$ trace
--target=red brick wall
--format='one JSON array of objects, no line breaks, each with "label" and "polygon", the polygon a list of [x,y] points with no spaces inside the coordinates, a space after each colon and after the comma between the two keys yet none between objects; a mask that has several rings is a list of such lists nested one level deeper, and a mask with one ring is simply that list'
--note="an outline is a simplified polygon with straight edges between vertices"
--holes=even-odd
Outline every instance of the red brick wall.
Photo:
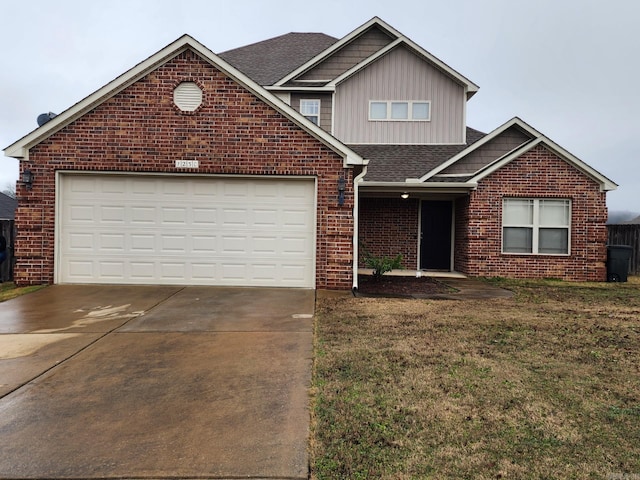
[{"label": "red brick wall", "polygon": [[455,200],[454,205],[455,226],[454,233],[454,270],[458,272],[465,272],[469,271],[469,243],[468,233],[469,229],[467,227],[469,220],[469,195]]},{"label": "red brick wall", "polygon": [[[15,280],[20,285],[54,282],[55,172],[66,170],[106,172],[115,171],[157,173],[193,172],[175,168],[175,159],[198,160],[200,165],[198,172],[237,175],[272,175],[313,176],[318,178],[316,287],[348,289],[352,287],[353,183],[352,169],[343,169],[343,159],[299,127],[193,53],[188,50],[147,75],[30,150],[29,159],[20,166],[31,169],[35,177],[33,190],[18,187],[19,207],[16,213],[17,238]],[[194,113],[183,113],[173,105],[173,90],[182,81],[195,81],[204,91],[203,105]],[[346,179],[346,198],[343,206],[337,205],[337,180],[342,174]]]},{"label": "red brick wall", "polygon": [[[361,198],[360,202],[359,217],[359,240],[367,247],[371,254],[378,256],[396,257],[399,253],[403,255],[403,268],[416,269],[418,260],[418,232],[419,200],[415,199],[385,198]],[[365,267],[360,256],[360,266]]]},{"label": "red brick wall", "polygon": [[[455,215],[454,270],[473,276],[500,276],[516,278],[558,278],[576,281],[602,281],[606,279],[606,268],[607,214],[605,193],[600,192],[599,185],[543,147],[537,147],[481,181],[477,189],[466,196],[457,198],[454,203]],[[567,256],[501,254],[502,225],[502,201],[504,197],[555,198],[567,198],[572,200],[571,254]],[[405,258],[404,268],[417,269],[419,210],[419,200],[383,199],[365,198],[360,201],[360,238],[374,255],[394,256],[401,252]]]},{"label": "red brick wall", "polygon": [[[516,278],[557,278],[576,281],[602,281],[606,279],[606,251],[607,231],[606,226],[607,214],[605,193],[600,192],[599,185],[543,147],[539,146],[482,180],[477,189],[471,193],[468,209],[461,202],[457,209],[459,220],[456,227],[461,233],[456,243],[456,268],[472,276],[500,276]],[[571,252],[569,256],[501,254],[501,234],[502,198],[509,197],[552,198],[566,198],[572,200],[571,239]],[[462,219],[465,215],[469,220],[465,229]]]}]

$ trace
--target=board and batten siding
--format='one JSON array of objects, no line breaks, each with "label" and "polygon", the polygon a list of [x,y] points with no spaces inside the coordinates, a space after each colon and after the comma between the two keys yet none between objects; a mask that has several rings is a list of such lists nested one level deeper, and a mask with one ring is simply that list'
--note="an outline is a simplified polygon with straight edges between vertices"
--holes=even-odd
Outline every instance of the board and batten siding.
[{"label": "board and batten siding", "polygon": [[[449,144],[463,143],[464,139],[466,102],[464,88],[450,77],[405,48],[397,48],[337,86],[334,99],[335,104],[334,135],[346,144],[418,144],[422,143]],[[430,121],[369,121],[369,104],[371,100],[430,101]]]}]

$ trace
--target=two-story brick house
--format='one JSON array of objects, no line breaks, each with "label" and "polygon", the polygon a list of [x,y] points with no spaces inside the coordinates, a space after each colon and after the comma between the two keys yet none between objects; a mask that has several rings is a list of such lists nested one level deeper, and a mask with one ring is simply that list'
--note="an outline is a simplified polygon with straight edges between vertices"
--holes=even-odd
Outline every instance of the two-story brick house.
[{"label": "two-story brick house", "polygon": [[524,276],[590,280],[605,280],[606,192],[617,185],[516,117],[488,134],[466,127],[466,103],[478,90],[478,86],[376,17],[340,40],[321,34],[288,34],[217,55],[186,35],[4,150],[7,155],[21,159],[21,170],[33,173],[33,183],[19,185],[16,281],[20,283],[140,283],[289,286],[345,289],[357,285],[358,245],[363,242],[374,255],[403,255],[408,270],[453,270],[474,276]]}]

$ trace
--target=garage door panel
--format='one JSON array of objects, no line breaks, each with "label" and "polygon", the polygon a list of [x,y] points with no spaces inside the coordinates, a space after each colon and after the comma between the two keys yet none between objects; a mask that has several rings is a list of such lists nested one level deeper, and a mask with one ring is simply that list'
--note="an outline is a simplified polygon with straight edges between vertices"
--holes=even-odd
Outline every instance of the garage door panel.
[{"label": "garage door panel", "polygon": [[192,208],[192,225],[196,226],[209,227],[214,227],[217,223],[217,210],[213,208]]},{"label": "garage door panel", "polygon": [[71,248],[75,251],[83,251],[92,252],[94,249],[94,235],[89,233],[77,233],[69,236],[69,243]]},{"label": "garage door panel", "polygon": [[[60,234],[57,262],[58,281],[74,283],[120,283],[279,286],[313,287],[314,283],[315,228],[314,221],[314,184],[313,180],[257,179],[232,179],[187,177],[176,179],[169,177],[123,176],[112,182],[108,175],[61,175],[62,192],[59,210]],[[293,208],[286,198],[299,198]]]},{"label": "garage door panel", "polygon": [[125,277],[125,265],[123,261],[101,261],[98,263],[99,273],[100,277],[119,281],[123,281]]},{"label": "garage door panel", "polygon": [[70,220],[74,222],[83,223],[93,223],[95,216],[95,212],[94,214],[95,207],[92,205],[75,204],[77,205],[71,205],[67,208],[67,212],[65,212]]},{"label": "garage door panel", "polygon": [[193,235],[192,238],[192,252],[195,254],[203,254],[211,256],[212,254],[216,253],[217,238],[213,235]]},{"label": "garage door panel", "polygon": [[127,192],[127,188],[126,181],[124,177],[114,176],[109,177],[105,177],[102,181],[99,182],[100,192],[108,194],[117,194],[122,195]]},{"label": "garage door panel", "polygon": [[126,251],[125,240],[125,234],[102,233],[98,234],[99,249],[106,252],[120,254],[124,253]]},{"label": "garage door panel", "polygon": [[129,277],[133,282],[140,281],[144,283],[153,283],[157,277],[155,265],[155,262],[129,261]]}]

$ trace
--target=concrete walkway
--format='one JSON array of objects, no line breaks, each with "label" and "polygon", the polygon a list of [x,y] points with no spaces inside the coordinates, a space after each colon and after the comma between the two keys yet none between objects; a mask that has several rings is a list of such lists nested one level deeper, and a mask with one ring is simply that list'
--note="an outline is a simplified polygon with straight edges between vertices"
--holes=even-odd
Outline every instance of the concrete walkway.
[{"label": "concrete walkway", "polygon": [[0,478],[158,478],[233,478],[306,479],[308,474],[308,390],[311,378],[313,290],[186,287],[52,286],[40,291],[0,304]]}]

